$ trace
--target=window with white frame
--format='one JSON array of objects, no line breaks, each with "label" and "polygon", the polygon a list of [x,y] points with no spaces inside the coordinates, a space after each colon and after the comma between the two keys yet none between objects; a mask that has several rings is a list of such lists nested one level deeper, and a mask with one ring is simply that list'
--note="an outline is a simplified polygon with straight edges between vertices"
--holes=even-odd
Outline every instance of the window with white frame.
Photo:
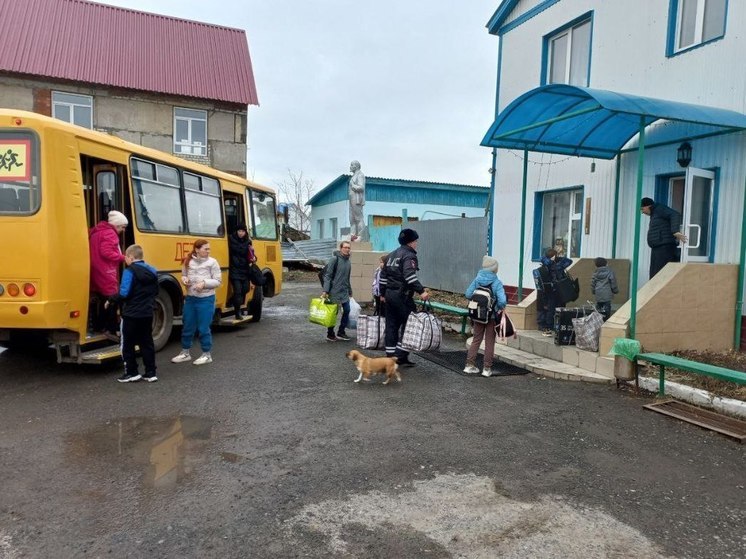
[{"label": "window with white frame", "polygon": [[207,112],[203,110],[190,109],[178,107],[174,109],[174,153],[181,154],[207,156]]},{"label": "window with white frame", "polygon": [[678,52],[692,47],[724,36],[727,10],[727,0],[674,0],[675,10],[672,10],[672,17],[675,17],[675,39],[673,51]]},{"label": "window with white frame", "polygon": [[318,238],[323,240],[324,236],[324,220],[322,219],[318,219],[320,220],[317,220],[318,234]]},{"label": "window with white frame", "polygon": [[538,259],[545,254],[548,249],[553,248],[562,256],[573,258],[580,257],[582,222],[583,188],[578,188],[537,193],[537,207],[539,229],[535,231],[534,254],[534,259]]},{"label": "window with white frame", "polygon": [[52,91],[52,117],[90,129],[93,127],[93,99],[91,96],[75,94],[63,92]]},{"label": "window with white frame", "polygon": [[571,24],[550,35],[545,37],[546,74],[545,83],[556,83],[567,84],[585,87],[589,85],[589,74],[591,39],[591,18],[589,17],[575,23]]}]

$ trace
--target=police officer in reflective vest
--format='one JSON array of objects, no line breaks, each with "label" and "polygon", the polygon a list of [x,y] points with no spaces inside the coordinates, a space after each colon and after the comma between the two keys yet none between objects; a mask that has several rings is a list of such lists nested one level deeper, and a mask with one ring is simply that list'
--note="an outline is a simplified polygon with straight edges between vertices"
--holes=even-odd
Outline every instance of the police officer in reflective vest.
[{"label": "police officer in reflective vest", "polygon": [[418,265],[416,251],[418,235],[414,230],[408,228],[401,231],[398,238],[400,247],[388,255],[380,277],[380,288],[381,300],[385,302],[386,316],[385,349],[387,357],[396,357],[399,364],[409,366],[415,365],[408,358],[409,352],[403,349],[401,345],[401,336],[410,313],[416,310],[413,296],[416,291],[423,301],[429,299],[429,294],[422,285],[417,277]]}]

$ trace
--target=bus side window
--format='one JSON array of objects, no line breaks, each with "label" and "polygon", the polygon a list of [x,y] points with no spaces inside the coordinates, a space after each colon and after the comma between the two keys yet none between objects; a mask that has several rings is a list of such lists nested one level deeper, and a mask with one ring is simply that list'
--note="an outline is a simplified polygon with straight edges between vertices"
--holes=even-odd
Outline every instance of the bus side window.
[{"label": "bus side window", "polygon": [[7,212],[19,212],[19,204],[18,197],[16,191],[12,188],[2,188],[0,191],[0,211]]},{"label": "bus side window", "polygon": [[30,193],[30,189],[21,189],[18,191],[19,207],[20,212],[29,212],[31,207]]}]

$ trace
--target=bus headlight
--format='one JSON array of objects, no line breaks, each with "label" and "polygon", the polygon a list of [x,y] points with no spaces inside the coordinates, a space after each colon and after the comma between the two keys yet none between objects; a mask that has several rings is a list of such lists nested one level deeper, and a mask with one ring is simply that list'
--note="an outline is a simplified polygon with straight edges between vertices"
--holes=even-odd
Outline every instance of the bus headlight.
[{"label": "bus headlight", "polygon": [[29,297],[33,297],[36,293],[36,289],[34,285],[30,283],[25,283],[23,286],[23,291],[25,295]]},{"label": "bus headlight", "polygon": [[20,291],[19,286],[14,283],[10,283],[7,288],[7,292],[11,297],[15,297],[19,295]]},{"label": "bus headlight", "polygon": [[2,296],[4,294],[5,290],[2,284],[0,284],[0,296]]}]

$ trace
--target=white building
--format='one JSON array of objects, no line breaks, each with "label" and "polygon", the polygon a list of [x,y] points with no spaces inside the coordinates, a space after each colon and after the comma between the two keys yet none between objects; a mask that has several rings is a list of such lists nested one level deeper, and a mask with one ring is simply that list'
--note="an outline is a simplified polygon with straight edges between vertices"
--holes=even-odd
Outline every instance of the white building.
[{"label": "white building", "polygon": [[[741,237],[746,179],[745,136],[746,74],[738,69],[746,44],[746,3],[724,0],[503,0],[488,24],[489,32],[499,37],[496,118],[482,144],[496,148],[491,250],[501,261],[501,275],[506,285],[532,289],[531,271],[543,252],[561,238],[570,258],[602,257],[632,260],[631,287],[642,287],[648,280],[649,249],[646,244],[647,217],[640,218],[640,196],[647,196],[681,211],[690,244],[682,253],[682,261],[740,265],[742,281],[744,242]],[[691,160],[686,167],[677,163],[677,152],[686,142],[691,148]],[[740,284],[732,304],[743,297]]]}]

